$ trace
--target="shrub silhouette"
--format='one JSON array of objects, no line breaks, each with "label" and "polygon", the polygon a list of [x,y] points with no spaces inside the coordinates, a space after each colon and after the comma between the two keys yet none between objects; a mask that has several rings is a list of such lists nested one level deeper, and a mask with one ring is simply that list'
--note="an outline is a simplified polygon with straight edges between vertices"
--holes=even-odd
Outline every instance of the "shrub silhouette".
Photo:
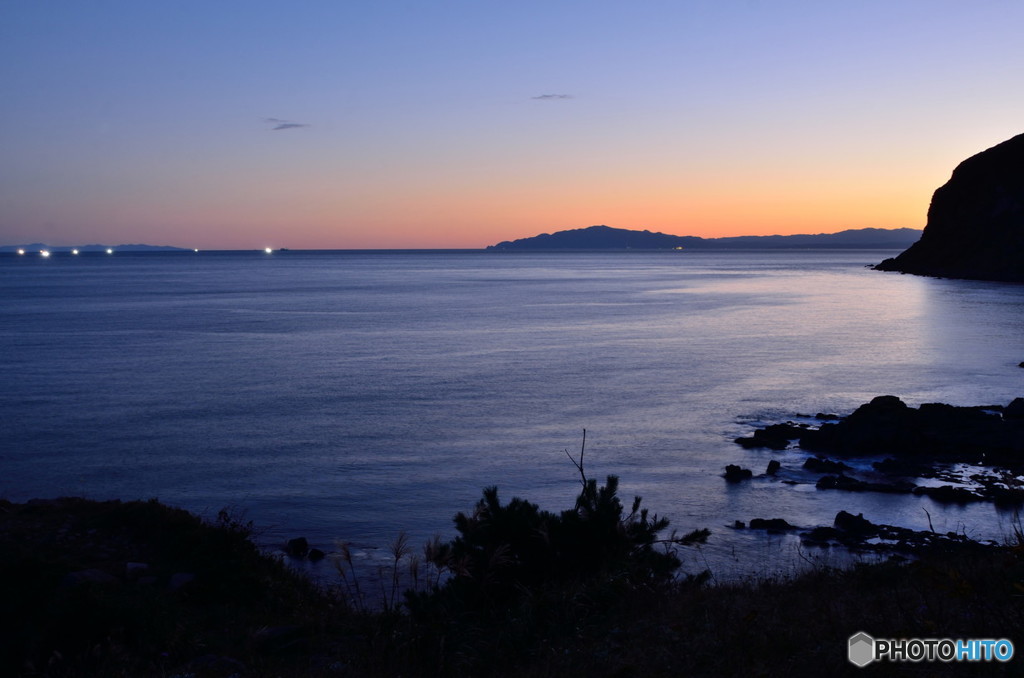
[{"label": "shrub silhouette", "polygon": [[673,532],[667,539],[659,536],[670,523],[641,507],[641,498],[636,496],[628,515],[618,497],[618,478],[610,475],[602,486],[584,476],[581,465],[582,489],[573,508],[557,514],[542,510],[537,505],[516,497],[503,506],[496,487],[487,487],[472,514],[458,513],[454,520],[459,536],[445,545],[436,540],[425,549],[426,560],[453,574],[445,583],[428,592],[409,593],[406,600],[415,613],[430,603],[444,603],[444,607],[480,611],[506,607],[523,599],[601,583],[620,583],[628,587],[669,581],[681,564],[673,548],[706,540],[709,530],[698,530],[680,538]]}]

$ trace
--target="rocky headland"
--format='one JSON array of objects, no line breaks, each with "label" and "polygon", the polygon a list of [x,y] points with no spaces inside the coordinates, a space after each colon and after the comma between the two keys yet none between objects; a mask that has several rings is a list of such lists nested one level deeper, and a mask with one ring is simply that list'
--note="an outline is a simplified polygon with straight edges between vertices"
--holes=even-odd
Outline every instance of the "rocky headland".
[{"label": "rocky headland", "polygon": [[1024,282],[1024,133],[964,160],[955,168],[949,181],[934,192],[927,216],[927,223],[920,240],[898,256],[882,261],[875,269],[930,276],[1012,282]]}]

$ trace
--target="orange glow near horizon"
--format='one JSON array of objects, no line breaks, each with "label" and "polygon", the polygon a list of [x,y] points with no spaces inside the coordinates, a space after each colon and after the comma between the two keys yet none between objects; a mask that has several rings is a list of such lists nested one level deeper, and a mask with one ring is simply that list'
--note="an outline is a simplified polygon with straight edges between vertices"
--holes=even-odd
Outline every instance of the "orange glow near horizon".
[{"label": "orange glow near horizon", "polygon": [[737,236],[827,233],[860,228],[923,228],[931,194],[945,177],[918,170],[915,181],[899,183],[893,172],[858,181],[853,173],[801,171],[797,168],[762,174],[755,168],[691,176],[670,176],[657,166],[651,174],[568,177],[559,183],[550,174],[534,179],[503,177],[460,181],[444,175],[395,187],[381,179],[349,184],[316,171],[287,186],[268,184],[259,189],[245,176],[231,177],[191,200],[179,200],[175,194],[140,194],[134,202],[117,203],[92,200],[91,210],[105,216],[101,233],[61,242],[46,231],[24,242],[76,245],[102,241],[115,244],[135,242],[203,249],[261,249],[266,246],[299,249],[476,249],[507,240],[597,225],[709,238]]},{"label": "orange glow near horizon", "polygon": [[0,245],[152,244],[204,249],[293,249],[480,248],[502,241],[597,225],[705,237],[837,232],[851,228],[923,228],[930,199],[960,161],[1022,132],[1024,88],[1006,86],[1024,66],[1019,33],[1024,3],[950,3],[939,13],[923,0],[900,3],[660,3],[657,8],[594,0],[583,13],[573,4],[441,4],[419,12],[391,3],[340,3],[317,0],[290,14],[269,3],[256,3],[242,15],[218,3],[133,3],[130,8],[67,3],[57,23],[45,3],[15,3],[5,10],[4,64],[8,64],[0,173]]}]

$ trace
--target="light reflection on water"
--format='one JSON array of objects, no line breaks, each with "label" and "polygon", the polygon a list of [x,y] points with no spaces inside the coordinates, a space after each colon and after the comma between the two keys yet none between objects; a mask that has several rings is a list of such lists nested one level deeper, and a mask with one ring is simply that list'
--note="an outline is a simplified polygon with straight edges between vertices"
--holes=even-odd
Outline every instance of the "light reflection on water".
[{"label": "light reflection on water", "polygon": [[[578,479],[562,450],[576,451],[587,428],[587,471],[594,477],[619,474],[625,500],[637,493],[682,531],[707,526],[715,533],[697,556],[721,572],[745,573],[802,563],[793,538],[730,530],[733,521],[780,517],[803,527],[829,523],[840,508],[876,521],[926,530],[930,513],[935,529],[991,538],[1005,536],[1012,516],[987,505],[940,506],[928,498],[816,491],[797,451],[743,450],[730,441],[753,426],[821,411],[844,413],[879,394],[897,394],[909,403],[1004,404],[1023,393],[1024,287],[882,274],[864,268],[892,253],[803,251],[663,254],[311,253],[50,259],[0,259],[0,354],[9,379],[0,397],[0,424],[5,432],[0,493],[14,500],[62,494],[133,498],[151,496],[212,515],[225,504],[246,508],[271,542],[302,534],[324,546],[341,537],[372,548],[405,529],[417,540],[449,531],[454,512],[471,509],[485,485],[497,484],[505,500],[518,494],[555,511],[572,505]],[[772,457],[783,461],[782,475],[729,487],[720,476],[725,464],[738,463],[761,473]]]}]

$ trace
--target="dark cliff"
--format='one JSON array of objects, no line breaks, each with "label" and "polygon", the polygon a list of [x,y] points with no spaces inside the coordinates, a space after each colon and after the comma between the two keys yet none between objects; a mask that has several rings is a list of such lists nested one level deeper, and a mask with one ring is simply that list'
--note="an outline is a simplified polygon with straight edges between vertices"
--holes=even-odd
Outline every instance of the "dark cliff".
[{"label": "dark cliff", "polygon": [[967,159],[957,166],[948,182],[935,191],[928,212],[927,224],[919,241],[897,257],[885,260],[875,267],[879,270],[943,277],[1014,282],[1024,282],[1024,133]]}]

